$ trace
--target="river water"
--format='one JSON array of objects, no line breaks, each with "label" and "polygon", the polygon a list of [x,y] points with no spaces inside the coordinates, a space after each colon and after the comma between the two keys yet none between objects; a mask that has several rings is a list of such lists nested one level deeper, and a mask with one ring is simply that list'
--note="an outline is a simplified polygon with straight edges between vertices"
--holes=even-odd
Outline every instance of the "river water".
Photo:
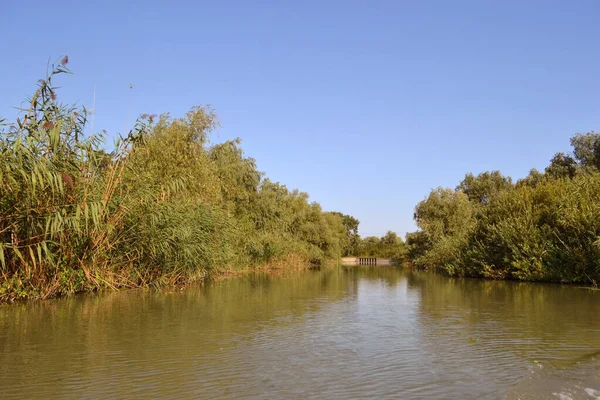
[{"label": "river water", "polygon": [[24,304],[0,306],[0,398],[88,398],[291,398],[500,399],[600,399],[600,292],[572,286],[454,279],[423,273],[409,273],[393,267],[339,267],[331,270],[236,277],[201,288],[167,291],[123,291]]}]

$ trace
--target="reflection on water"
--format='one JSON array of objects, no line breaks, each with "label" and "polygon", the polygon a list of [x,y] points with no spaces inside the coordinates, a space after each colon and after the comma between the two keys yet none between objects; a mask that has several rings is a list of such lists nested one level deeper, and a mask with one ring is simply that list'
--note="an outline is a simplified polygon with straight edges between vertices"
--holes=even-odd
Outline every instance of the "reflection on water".
[{"label": "reflection on water", "polygon": [[594,398],[600,391],[600,292],[568,286],[450,279],[430,274],[408,273],[393,267],[341,267],[333,270],[271,275],[251,275],[224,281],[208,287],[169,292],[133,291],[0,307],[0,398],[145,398],[149,397],[222,398],[524,398]]}]

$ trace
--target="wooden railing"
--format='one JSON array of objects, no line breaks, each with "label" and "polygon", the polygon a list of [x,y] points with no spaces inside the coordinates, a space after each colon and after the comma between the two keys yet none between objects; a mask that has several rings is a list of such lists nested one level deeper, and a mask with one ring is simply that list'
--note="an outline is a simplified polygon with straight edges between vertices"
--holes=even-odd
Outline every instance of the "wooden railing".
[{"label": "wooden railing", "polygon": [[367,257],[369,258],[365,258],[359,257],[358,260],[359,265],[377,265],[377,258]]}]

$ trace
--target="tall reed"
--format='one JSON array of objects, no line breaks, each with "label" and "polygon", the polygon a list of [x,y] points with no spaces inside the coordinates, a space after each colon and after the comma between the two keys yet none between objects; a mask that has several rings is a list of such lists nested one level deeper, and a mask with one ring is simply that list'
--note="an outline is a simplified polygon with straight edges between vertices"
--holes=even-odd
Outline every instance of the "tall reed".
[{"label": "tall reed", "polygon": [[205,107],[195,107],[183,118],[142,115],[132,131],[118,141],[112,152],[106,149],[103,135],[85,135],[88,112],[84,107],[67,106],[59,102],[53,81],[60,75],[70,73],[66,56],[42,79],[21,116],[0,131],[0,302],[24,298],[43,298],[86,290],[180,283],[203,279],[211,272],[273,263],[291,256],[313,262],[340,255],[349,235],[342,222],[343,214],[324,213],[318,204],[308,202],[308,196],[271,182],[257,169],[254,160],[244,156],[239,140],[218,144],[209,143],[210,132],[218,125],[214,111]]}]

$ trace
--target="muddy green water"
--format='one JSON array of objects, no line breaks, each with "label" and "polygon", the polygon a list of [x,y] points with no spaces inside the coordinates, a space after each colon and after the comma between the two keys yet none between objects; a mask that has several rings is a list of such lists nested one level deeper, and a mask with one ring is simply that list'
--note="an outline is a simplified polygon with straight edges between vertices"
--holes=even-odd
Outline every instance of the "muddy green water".
[{"label": "muddy green water", "polygon": [[333,270],[271,275],[252,275],[232,279],[204,288],[189,288],[182,291],[128,291],[0,307],[0,399],[21,398],[128,398],[328,398],[470,399],[523,398],[591,399],[600,397],[600,292],[570,286],[450,279],[430,274],[413,274],[391,267],[340,267]]}]

